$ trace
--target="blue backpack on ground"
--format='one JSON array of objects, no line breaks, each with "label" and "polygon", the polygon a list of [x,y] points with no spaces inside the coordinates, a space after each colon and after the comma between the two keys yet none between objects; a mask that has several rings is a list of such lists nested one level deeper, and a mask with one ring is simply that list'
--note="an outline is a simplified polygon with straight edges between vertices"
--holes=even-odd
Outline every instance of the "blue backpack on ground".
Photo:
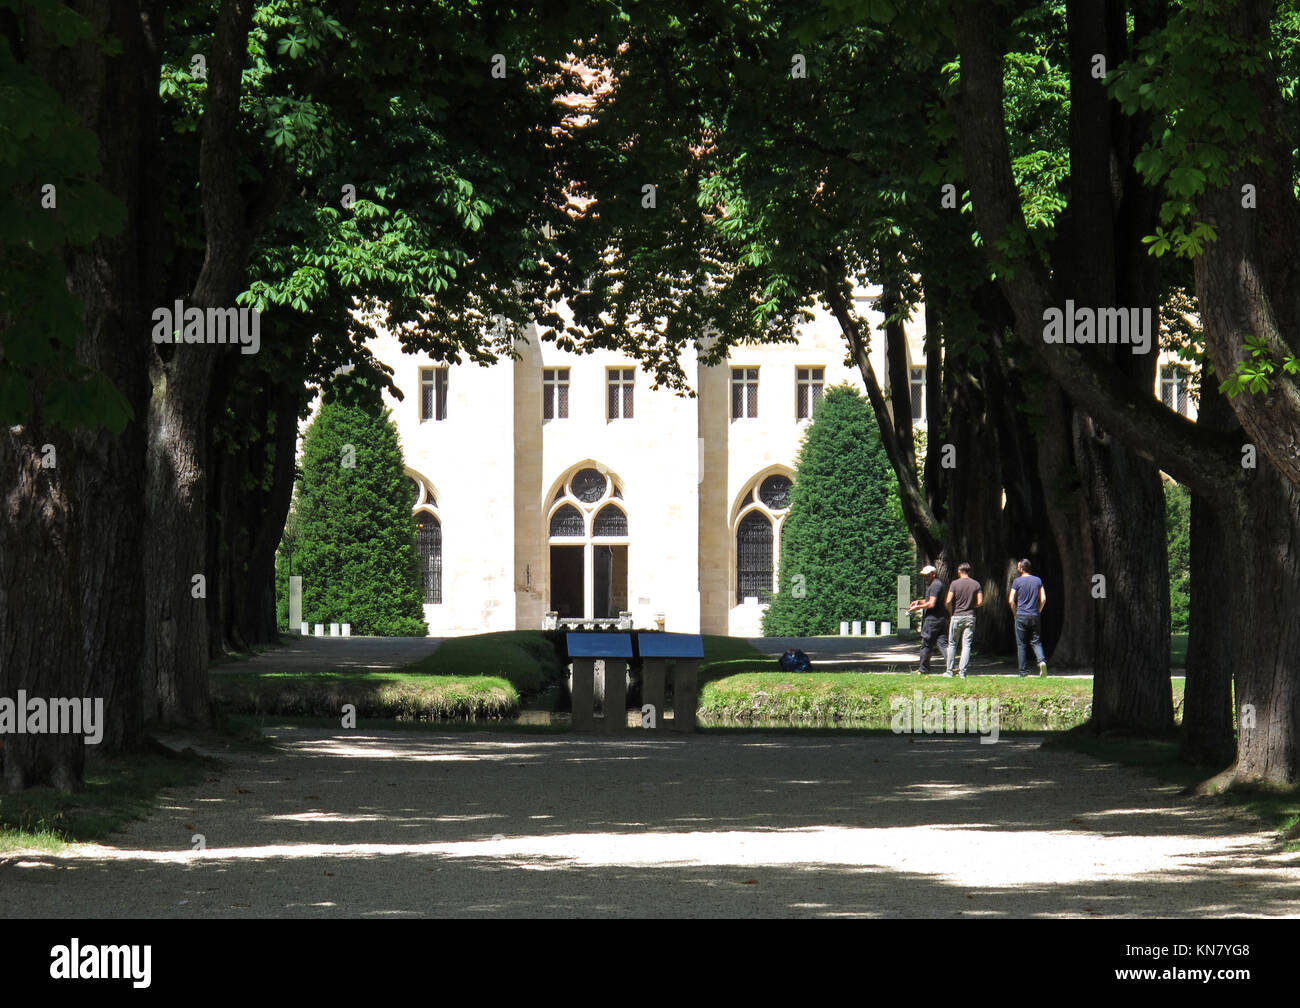
[{"label": "blue backpack on ground", "polygon": [[810,669],[810,661],[807,655],[802,650],[794,649],[788,649],[779,659],[780,666],[784,671],[805,672]]}]

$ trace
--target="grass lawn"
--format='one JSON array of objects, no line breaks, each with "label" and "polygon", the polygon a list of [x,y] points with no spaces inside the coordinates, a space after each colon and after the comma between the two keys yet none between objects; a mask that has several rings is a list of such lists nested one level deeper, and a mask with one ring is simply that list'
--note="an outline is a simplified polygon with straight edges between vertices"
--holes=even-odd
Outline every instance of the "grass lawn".
[{"label": "grass lawn", "polygon": [[995,676],[981,676],[961,679],[905,674],[850,672],[789,673],[777,671],[730,671],[734,662],[710,668],[710,678],[701,689],[699,711],[702,718],[757,726],[774,721],[824,725],[847,720],[862,728],[890,729],[894,698],[912,700],[917,690],[946,704],[948,698],[996,698],[999,702],[999,717],[1002,730],[1061,730],[1085,721],[1091,708],[1091,679],[1044,678],[1023,679]]},{"label": "grass lawn", "polygon": [[212,694],[226,712],[231,714],[280,715],[327,717],[339,724],[344,704],[354,705],[357,718],[382,718],[433,721],[455,719],[509,718],[518,714],[520,696],[513,684],[504,677],[493,675],[458,675],[403,671],[399,672],[349,673],[326,672],[261,674],[234,672],[212,678]]},{"label": "grass lawn", "polygon": [[519,694],[530,695],[540,692],[547,684],[557,681],[560,676],[559,660],[554,647],[542,631],[518,630],[473,635],[448,639],[431,655],[406,667],[404,672],[429,676],[455,676],[463,678],[481,676],[507,679]]}]

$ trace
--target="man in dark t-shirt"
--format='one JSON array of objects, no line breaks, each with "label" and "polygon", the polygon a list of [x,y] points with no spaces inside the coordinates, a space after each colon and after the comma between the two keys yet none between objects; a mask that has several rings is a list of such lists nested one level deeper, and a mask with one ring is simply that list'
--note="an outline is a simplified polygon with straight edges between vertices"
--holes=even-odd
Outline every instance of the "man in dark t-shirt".
[{"label": "man in dark t-shirt", "polygon": [[[975,610],[983,604],[983,594],[979,584],[970,576],[972,569],[970,563],[964,562],[958,566],[958,577],[952,584],[947,594],[947,605],[952,614],[949,629],[949,645],[945,676],[953,677],[955,670],[957,676],[965,678],[970,659],[975,625]],[[957,657],[959,645],[961,650],[959,670],[957,664]]]},{"label": "man in dark t-shirt", "polygon": [[1032,646],[1038,663],[1039,676],[1048,674],[1041,639],[1041,612],[1046,600],[1045,592],[1041,579],[1033,575],[1030,560],[1022,559],[1017,565],[1019,575],[1012,583],[1008,597],[1008,601],[1014,615],[1019,667],[1019,674],[1022,678],[1031,674],[1028,664],[1028,645]]},{"label": "man in dark t-shirt", "polygon": [[921,599],[915,600],[909,605],[908,613],[924,611],[920,632],[922,645],[919,657],[918,674],[929,674],[930,657],[937,651],[946,654],[948,647],[947,633],[948,615],[945,599],[945,583],[937,577],[937,569],[932,565],[926,565],[920,572],[927,584],[925,596]]}]

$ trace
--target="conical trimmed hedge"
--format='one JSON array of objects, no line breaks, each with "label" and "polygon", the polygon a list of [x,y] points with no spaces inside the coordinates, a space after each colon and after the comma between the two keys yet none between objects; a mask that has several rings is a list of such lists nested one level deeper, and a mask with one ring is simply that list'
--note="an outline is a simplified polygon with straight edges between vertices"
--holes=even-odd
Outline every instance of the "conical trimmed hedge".
[{"label": "conical trimmed hedge", "polygon": [[289,527],[294,528],[293,574],[303,576],[303,620],[309,623],[350,622],[354,635],[425,636],[428,631],[422,611],[415,521],[410,505],[410,481],[406,475],[396,429],[377,392],[355,381],[329,388],[317,417],[304,435],[301,483]]},{"label": "conical trimmed hedge", "polygon": [[781,534],[779,589],[763,619],[763,633],[773,636],[838,634],[840,621],[864,620],[893,621],[896,609],[898,575],[910,572],[913,552],[899,500],[895,476],[880,441],[879,431],[869,404],[850,386],[829,388],[816,409],[799,454],[790,507]]}]

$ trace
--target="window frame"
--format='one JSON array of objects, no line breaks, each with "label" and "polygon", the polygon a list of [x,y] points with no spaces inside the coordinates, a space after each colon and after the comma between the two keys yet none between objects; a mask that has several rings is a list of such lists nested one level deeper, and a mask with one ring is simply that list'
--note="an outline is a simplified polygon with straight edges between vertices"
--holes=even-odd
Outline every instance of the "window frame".
[{"label": "window frame", "polygon": [[796,419],[799,421],[810,420],[824,394],[825,382],[825,366],[816,366],[811,365],[804,367],[796,366],[795,387]]},{"label": "window frame", "polygon": [[[449,386],[449,368],[445,366],[420,367],[419,377],[420,399],[419,407],[420,413],[419,423],[443,421],[447,419],[448,392]],[[430,394],[432,405],[432,416],[426,409],[426,389]]]},{"label": "window frame", "polygon": [[[1190,368],[1176,362],[1168,362],[1160,366],[1158,378],[1158,396],[1163,405],[1182,416],[1189,417],[1191,374]],[[1166,402],[1166,391],[1168,387],[1170,402]]]},{"label": "window frame", "polygon": [[926,385],[927,375],[925,365],[909,365],[909,406],[911,410],[913,423],[926,423]]},{"label": "window frame", "polygon": [[621,367],[606,368],[606,407],[607,421],[634,418],[635,368]]},{"label": "window frame", "polygon": [[543,422],[568,419],[570,394],[571,371],[570,367],[554,367],[552,368],[543,368],[542,377],[543,396],[542,401],[542,416]]},{"label": "window frame", "polygon": [[[759,366],[733,366],[731,370],[730,393],[731,397],[730,410],[732,420],[758,419]],[[737,390],[741,393],[738,401]]]}]

